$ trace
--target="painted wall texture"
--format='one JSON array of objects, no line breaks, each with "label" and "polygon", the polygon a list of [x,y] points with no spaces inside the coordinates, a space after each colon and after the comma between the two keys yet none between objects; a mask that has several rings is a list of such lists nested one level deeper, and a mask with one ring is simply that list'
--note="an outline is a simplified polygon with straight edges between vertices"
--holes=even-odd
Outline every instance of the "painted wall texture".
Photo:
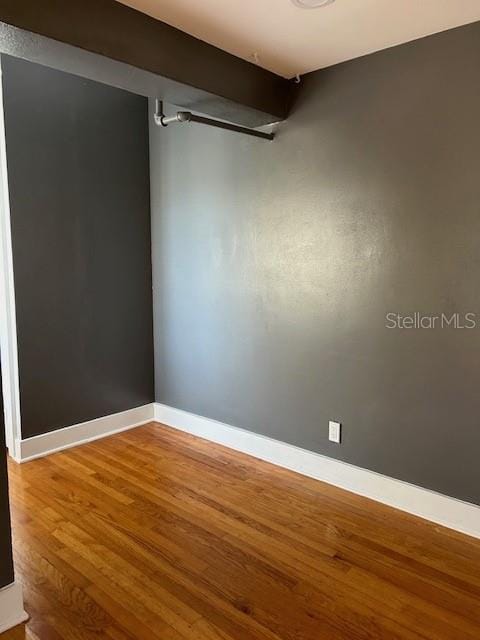
[{"label": "painted wall texture", "polygon": [[24,438],[146,404],[153,400],[153,357],[149,182],[148,105],[146,98],[3,55],[2,59],[17,321],[22,432]]},{"label": "painted wall texture", "polygon": [[[195,125],[150,129],[156,388],[157,401],[215,419],[466,500],[480,504],[480,392],[480,315],[475,329],[387,329],[386,314],[478,314],[480,211],[480,81],[480,22],[333,67],[307,76],[297,107],[272,144]],[[328,419],[343,423],[342,445],[328,442]]]}]

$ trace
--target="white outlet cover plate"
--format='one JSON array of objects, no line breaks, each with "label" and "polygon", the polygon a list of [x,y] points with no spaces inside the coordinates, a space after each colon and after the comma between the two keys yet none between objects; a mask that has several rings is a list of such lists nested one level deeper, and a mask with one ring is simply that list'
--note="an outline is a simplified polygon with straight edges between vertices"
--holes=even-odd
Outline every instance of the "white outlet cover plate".
[{"label": "white outlet cover plate", "polygon": [[341,424],[337,422],[333,421],[329,421],[329,440],[336,443],[340,444],[341,438]]}]

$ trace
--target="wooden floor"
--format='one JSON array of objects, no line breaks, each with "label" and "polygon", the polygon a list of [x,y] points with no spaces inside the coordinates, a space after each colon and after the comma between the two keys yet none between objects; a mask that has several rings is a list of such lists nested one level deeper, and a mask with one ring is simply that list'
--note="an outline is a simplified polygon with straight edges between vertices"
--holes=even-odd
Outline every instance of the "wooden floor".
[{"label": "wooden floor", "polygon": [[480,541],[465,537],[360,497],[155,424],[22,465],[10,464],[10,474],[17,576],[23,584],[30,618],[28,625],[0,636],[4,640],[27,638],[45,640],[94,638],[184,640],[269,640],[480,639]]}]

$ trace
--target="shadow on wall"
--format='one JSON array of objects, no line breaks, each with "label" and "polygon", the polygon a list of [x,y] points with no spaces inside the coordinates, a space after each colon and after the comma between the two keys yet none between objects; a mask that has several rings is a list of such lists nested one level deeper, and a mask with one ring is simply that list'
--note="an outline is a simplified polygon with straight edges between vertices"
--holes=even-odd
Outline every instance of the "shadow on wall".
[{"label": "shadow on wall", "polygon": [[148,404],[153,401],[153,360],[148,118],[146,98],[72,75],[2,55],[6,134],[16,306],[22,435],[23,439]]}]

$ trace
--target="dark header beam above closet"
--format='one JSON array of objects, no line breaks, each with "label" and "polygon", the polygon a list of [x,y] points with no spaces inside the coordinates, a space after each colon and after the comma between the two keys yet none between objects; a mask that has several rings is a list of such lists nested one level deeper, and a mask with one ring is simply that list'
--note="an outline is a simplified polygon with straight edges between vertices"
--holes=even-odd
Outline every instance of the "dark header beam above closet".
[{"label": "dark header beam above closet", "polygon": [[177,105],[249,126],[259,126],[286,119],[293,89],[291,82],[191,36],[171,26],[112,0],[3,0],[0,4],[0,51],[12,55],[104,82],[145,95],[159,98]]}]

